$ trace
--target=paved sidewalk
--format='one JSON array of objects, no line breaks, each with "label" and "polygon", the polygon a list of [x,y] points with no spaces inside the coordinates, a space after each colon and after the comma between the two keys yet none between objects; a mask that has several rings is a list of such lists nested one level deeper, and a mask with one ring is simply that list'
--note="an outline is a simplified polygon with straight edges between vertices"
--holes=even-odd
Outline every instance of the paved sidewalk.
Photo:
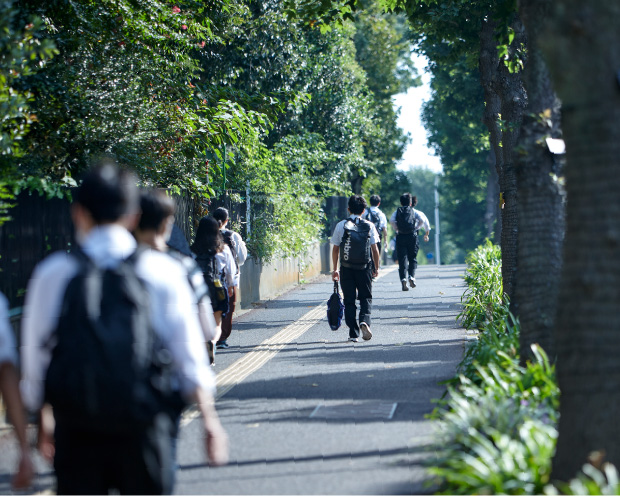
[{"label": "paved sidewalk", "polygon": [[[433,424],[424,417],[433,410],[432,400],[441,396],[444,389],[438,382],[452,377],[462,356],[466,333],[455,321],[464,284],[462,278],[464,266],[421,266],[418,271],[418,288],[402,292],[394,266],[384,269],[373,287],[372,341],[349,343],[346,326],[335,332],[330,330],[325,317],[325,303],[334,286],[327,275],[299,287],[235,319],[229,349],[218,353],[216,360],[219,388],[217,408],[230,437],[232,461],[228,467],[210,468],[205,464],[202,435],[198,422],[186,419],[179,444],[179,471],[176,492],[182,494],[418,494],[430,491],[423,484],[427,476],[421,464],[427,454]],[[0,439],[0,493],[7,494],[15,455],[14,444],[9,435]],[[48,491],[54,485],[51,469],[38,458],[39,476],[34,491]]]},{"label": "paved sidewalk", "polygon": [[[428,454],[424,447],[429,443],[432,424],[423,417],[432,411],[432,400],[441,396],[444,390],[438,382],[452,377],[462,356],[466,332],[455,323],[464,286],[462,280],[463,266],[422,266],[417,273],[418,288],[403,293],[395,267],[387,269],[375,283],[373,291],[372,341],[349,344],[346,326],[335,332],[329,330],[325,315],[325,303],[332,289],[331,279],[325,277],[294,290],[239,318],[234,325],[230,349],[217,355],[216,366],[221,378],[246,369],[250,366],[239,359],[268,339],[250,363],[264,362],[261,367],[221,396],[216,405],[231,439],[231,465],[216,469],[205,466],[196,421],[183,428],[180,445],[178,493],[243,494],[417,494],[430,491],[423,485],[426,475],[421,463]],[[318,315],[321,320],[312,326],[312,319]],[[306,314],[302,323],[295,323]]]}]

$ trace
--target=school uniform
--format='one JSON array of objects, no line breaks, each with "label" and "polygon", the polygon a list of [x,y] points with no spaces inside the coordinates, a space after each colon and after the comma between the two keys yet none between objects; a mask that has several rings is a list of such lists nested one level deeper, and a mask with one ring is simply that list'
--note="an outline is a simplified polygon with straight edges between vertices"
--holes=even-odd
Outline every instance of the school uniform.
[{"label": "school uniform", "polygon": [[233,262],[234,274],[233,294],[229,298],[229,310],[223,318],[221,326],[221,335],[217,344],[218,348],[228,348],[227,340],[230,336],[232,331],[232,320],[235,309],[240,278],[240,272],[239,268],[243,265],[247,258],[247,248],[245,243],[237,232],[225,229],[221,229],[222,234],[228,230],[231,234],[231,240],[236,256],[236,266]]},{"label": "school uniform", "polygon": [[[345,306],[345,320],[346,324],[349,328],[349,338],[360,338],[360,328],[359,323],[365,322],[370,327],[371,321],[372,299],[372,255],[370,260],[364,269],[356,269],[340,266],[340,284],[343,294],[343,302]],[[345,233],[344,226],[348,219],[354,222],[368,222],[370,225],[370,245],[378,244],[380,240],[379,235],[374,225],[370,222],[362,220],[359,215],[351,214],[349,218],[338,223],[335,228],[332,237],[330,241],[332,245],[340,247]],[[360,303],[359,319],[356,318],[357,312],[356,299],[359,299]]]},{"label": "school uniform", "polygon": [[[147,429],[130,436],[112,436],[75,429],[71,422],[57,415],[55,436],[56,452],[54,461],[59,494],[106,494],[113,487],[122,493],[137,494],[171,493],[172,489],[172,466],[171,437],[174,433],[159,415]],[[152,250],[143,252],[136,263],[136,274],[144,281],[150,300],[149,310],[153,329],[170,352],[180,391],[189,396],[198,388],[213,392],[215,388],[215,379],[207,360],[203,332],[196,312],[196,299],[188,282],[186,271],[180,263],[164,253]],[[48,257],[36,267],[28,286],[22,324],[22,393],[25,405],[30,411],[39,411],[44,399],[44,382],[50,361],[63,298],[68,284],[79,269],[79,261],[63,252],[58,252]],[[95,227],[80,243],[81,250],[99,267],[112,269],[136,250],[136,241],[126,229],[115,224]]]},{"label": "school uniform", "polygon": [[[423,227],[427,233],[430,232],[430,225],[428,219],[424,213],[411,207],[407,207],[410,209],[410,228],[405,230],[398,230],[396,237],[396,250],[399,266],[399,276],[402,281],[407,281],[407,276],[411,279],[414,279],[417,266],[417,256],[419,249],[418,230]],[[399,210],[398,208],[392,215],[389,222],[397,229],[397,214]],[[399,207],[402,209],[406,207]]]}]

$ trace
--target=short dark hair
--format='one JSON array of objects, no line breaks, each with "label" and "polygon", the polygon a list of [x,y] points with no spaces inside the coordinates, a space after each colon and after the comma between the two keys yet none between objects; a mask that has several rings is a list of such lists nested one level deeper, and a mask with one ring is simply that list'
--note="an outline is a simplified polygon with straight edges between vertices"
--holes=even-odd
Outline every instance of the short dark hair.
[{"label": "short dark hair", "polygon": [[227,209],[223,207],[219,207],[213,211],[212,214],[213,218],[215,218],[220,224],[221,225],[228,219],[229,215],[229,213]]},{"label": "short dark hair", "polygon": [[412,206],[415,207],[417,205],[418,201],[417,196],[412,196]]},{"label": "short dark hair", "polygon": [[378,195],[372,195],[370,198],[370,205],[373,206],[378,206],[381,202],[381,197]]},{"label": "short dark hair", "polygon": [[401,206],[407,206],[411,205],[412,199],[412,195],[409,193],[403,193],[405,194],[401,195],[400,200]]},{"label": "short dark hair", "polygon": [[362,196],[358,195],[352,195],[349,199],[348,203],[348,207],[351,213],[356,215],[360,215],[363,213],[367,206],[366,200]]},{"label": "short dark hair", "polygon": [[142,211],[138,227],[141,230],[158,230],[164,221],[169,217],[174,215],[176,207],[174,200],[168,196],[161,190],[151,189],[141,191],[140,200],[140,207]]},{"label": "short dark hair", "polygon": [[84,176],[74,196],[75,202],[85,208],[91,215],[95,223],[99,224],[118,221],[123,215],[139,212],[139,194],[137,186],[138,180],[134,173],[120,168],[113,161],[105,161],[90,169]]}]

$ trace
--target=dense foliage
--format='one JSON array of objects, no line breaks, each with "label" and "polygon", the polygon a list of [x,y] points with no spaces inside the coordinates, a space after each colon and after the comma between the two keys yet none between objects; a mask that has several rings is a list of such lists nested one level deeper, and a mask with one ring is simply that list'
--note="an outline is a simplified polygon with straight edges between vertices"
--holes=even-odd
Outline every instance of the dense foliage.
[{"label": "dense foliage", "polygon": [[393,173],[407,139],[397,126],[390,96],[418,82],[408,57],[410,50],[404,19],[384,14],[372,1],[367,2],[369,10],[345,22],[340,30],[322,31],[288,15],[279,1],[216,0],[207,2],[192,0],[114,0],[77,2],[28,0],[18,3],[2,2],[4,30],[1,61],[2,91],[14,98],[3,122],[3,154],[0,158],[5,187],[0,194],[7,199],[21,187],[57,196],[65,185],[72,185],[89,164],[103,156],[112,156],[122,165],[135,168],[143,183],[188,192],[196,198],[209,198],[230,190],[250,190],[264,205],[251,242],[255,255],[268,257],[277,252],[298,253],[319,234],[322,197],[366,189],[379,190],[383,175],[397,181],[404,178]]}]

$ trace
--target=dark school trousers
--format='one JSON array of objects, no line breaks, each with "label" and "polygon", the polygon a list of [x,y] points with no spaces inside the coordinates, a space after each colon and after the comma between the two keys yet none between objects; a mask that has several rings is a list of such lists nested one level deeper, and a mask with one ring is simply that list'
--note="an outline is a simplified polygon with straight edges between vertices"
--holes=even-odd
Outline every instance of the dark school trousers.
[{"label": "dark school trousers", "polygon": [[415,276],[415,271],[417,267],[417,256],[419,248],[418,237],[416,233],[411,233],[409,234],[397,234],[396,239],[396,249],[399,266],[399,275],[401,280],[407,279],[407,275],[413,279]]},{"label": "dark school trousers", "polygon": [[171,494],[173,489],[173,461],[170,418],[131,433],[123,434],[95,433],[74,429],[70,422],[57,421],[55,432],[55,450],[54,464],[57,480],[57,494],[108,494],[113,491],[123,494]]},{"label": "dark school trousers", "polygon": [[226,341],[230,337],[232,329],[232,325],[233,313],[235,309],[236,298],[237,294],[237,287],[233,286],[234,291],[232,296],[229,296],[229,309],[222,320],[221,329],[221,335],[218,341]]},{"label": "dark school trousers", "polygon": [[340,267],[340,283],[343,294],[344,311],[346,324],[349,328],[349,337],[356,338],[360,337],[360,330],[356,316],[357,311],[356,302],[356,298],[360,300],[359,322],[365,322],[369,327],[371,323],[372,291],[372,275],[370,267],[366,269],[353,269],[345,267]]}]

